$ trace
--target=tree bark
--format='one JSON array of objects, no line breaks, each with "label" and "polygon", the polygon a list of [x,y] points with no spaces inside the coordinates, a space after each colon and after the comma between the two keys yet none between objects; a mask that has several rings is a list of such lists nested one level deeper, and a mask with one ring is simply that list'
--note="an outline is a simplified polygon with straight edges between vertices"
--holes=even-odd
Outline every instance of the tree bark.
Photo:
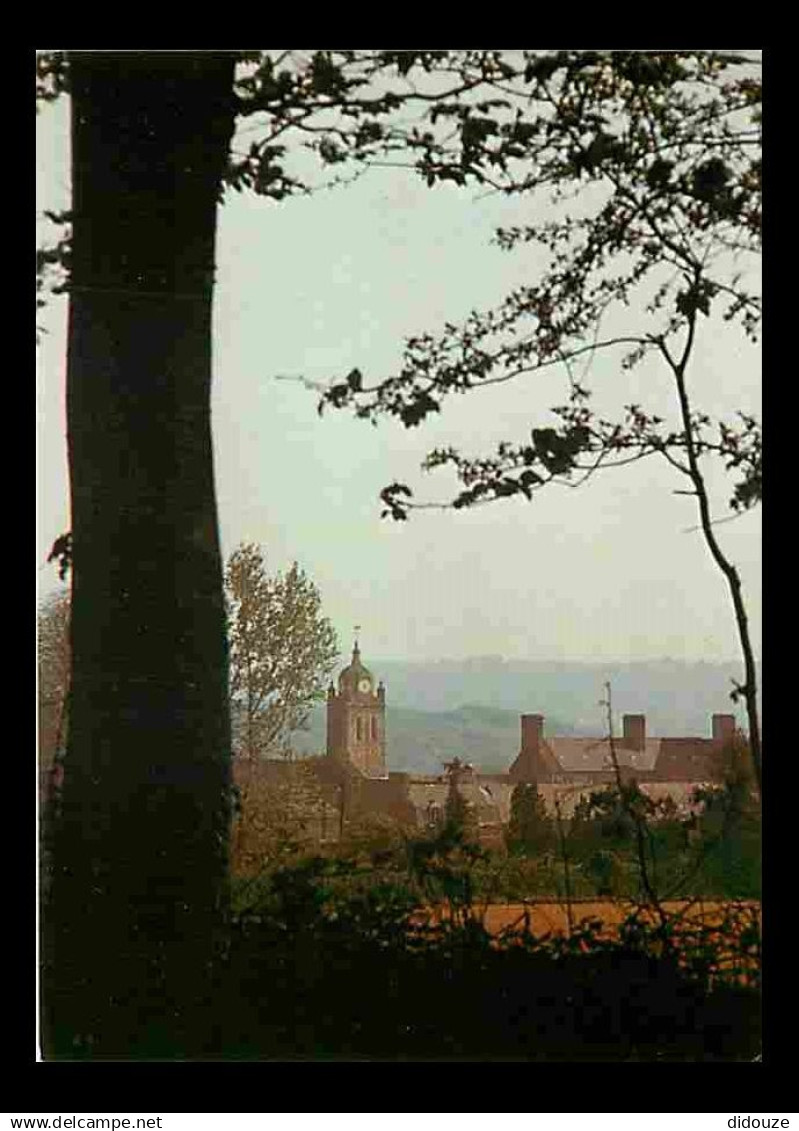
[{"label": "tree bark", "polygon": [[213,53],[74,52],[69,59],[72,102],[73,240],[67,371],[67,417],[72,520],[72,701],[50,899],[44,914],[43,1047],[51,1057],[189,1055],[225,899],[230,811],[230,737],[225,620],[210,427],[211,316],[217,200],[233,125],[233,56]]}]

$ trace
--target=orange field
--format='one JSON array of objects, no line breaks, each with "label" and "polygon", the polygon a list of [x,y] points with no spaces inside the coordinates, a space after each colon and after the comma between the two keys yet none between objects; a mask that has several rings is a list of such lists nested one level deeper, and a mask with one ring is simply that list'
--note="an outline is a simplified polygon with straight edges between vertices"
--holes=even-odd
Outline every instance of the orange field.
[{"label": "orange field", "polygon": [[[759,985],[760,967],[760,950],[759,935],[762,920],[760,904],[754,901],[696,901],[665,901],[661,908],[669,915],[668,932],[685,965],[703,973],[711,982],[730,979],[744,985]],[[531,901],[527,903],[496,904],[472,908],[472,914],[477,916],[492,936],[524,930],[526,924],[533,937],[570,935],[591,922],[601,921],[599,936],[612,939],[625,919],[637,908],[630,901],[574,900],[570,907],[559,901]],[[444,908],[430,909],[428,921],[435,923],[449,918]],[[641,916],[646,922],[657,923],[659,918],[653,909],[644,909]]]},{"label": "orange field", "polygon": [[[569,930],[569,914],[565,902],[548,901],[544,902],[533,901],[526,903],[488,905],[482,918],[487,931],[495,935],[505,929],[524,926],[526,912],[529,917],[530,931],[537,936],[548,934],[566,934]],[[572,929],[589,920],[601,920],[610,931],[622,923],[635,907],[632,902],[604,900],[574,900],[571,905],[571,923]],[[717,926],[723,917],[726,904],[716,901],[666,901],[662,907],[671,916],[684,911],[682,918],[684,925],[711,927]],[[745,907],[760,918],[760,905],[749,901],[736,906]]]}]

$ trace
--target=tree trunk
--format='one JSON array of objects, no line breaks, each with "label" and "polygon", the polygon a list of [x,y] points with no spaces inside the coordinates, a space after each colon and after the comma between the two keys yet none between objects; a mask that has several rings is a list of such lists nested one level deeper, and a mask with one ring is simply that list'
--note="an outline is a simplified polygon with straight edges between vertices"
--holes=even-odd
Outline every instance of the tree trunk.
[{"label": "tree trunk", "polygon": [[675,376],[688,463],[688,473],[696,494],[702,532],[711,556],[724,576],[730,591],[744,664],[745,681],[737,690],[745,699],[749,730],[748,741],[758,795],[762,797],[762,758],[757,687],[757,671],[739,574],[722,550],[714,531],[706,483],[700,467],[693,436],[691,409],[686,380],[686,367],[693,348],[697,315],[695,309],[688,317],[688,334],[681,361],[675,362],[661,341],[661,349]]},{"label": "tree trunk", "polygon": [[225,905],[230,807],[230,738],[225,621],[210,428],[211,314],[217,198],[233,125],[233,56],[208,53],[73,53],[69,59],[72,100],[73,238],[67,377],[68,438],[73,541],[72,618],[72,698],[60,817],[54,836],[54,875],[44,918],[44,1048],[49,1056],[147,1056],[188,1054],[209,979],[208,966]]}]

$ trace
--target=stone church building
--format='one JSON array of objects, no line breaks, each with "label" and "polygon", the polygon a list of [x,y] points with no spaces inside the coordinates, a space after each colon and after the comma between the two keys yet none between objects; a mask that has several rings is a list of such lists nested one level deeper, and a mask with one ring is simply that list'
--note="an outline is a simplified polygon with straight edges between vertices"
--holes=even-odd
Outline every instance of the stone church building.
[{"label": "stone church building", "polygon": [[[557,799],[567,818],[581,797],[616,780],[608,738],[546,736],[543,714],[521,715],[520,747],[514,758],[511,751],[506,773],[485,773],[455,757],[437,776],[391,771],[387,756],[386,688],[362,662],[360,648],[356,640],[350,664],[341,671],[336,687],[331,683],[327,693],[327,738],[325,755],[302,761],[312,771],[326,800],[326,814],[318,838],[336,840],[345,820],[363,814],[383,814],[407,827],[422,830],[441,821],[452,783],[477,816],[481,839],[488,843],[501,841],[503,827],[509,822],[512,791],[518,783],[534,782],[551,812]],[[656,738],[647,734],[645,715],[631,714],[623,716],[623,733],[613,741],[621,776],[634,779],[654,799],[670,796],[683,809],[697,786],[720,780],[721,752],[735,738],[735,717],[724,713],[711,716],[709,737]],[[266,777],[282,775],[280,760],[261,763],[258,772]]]}]

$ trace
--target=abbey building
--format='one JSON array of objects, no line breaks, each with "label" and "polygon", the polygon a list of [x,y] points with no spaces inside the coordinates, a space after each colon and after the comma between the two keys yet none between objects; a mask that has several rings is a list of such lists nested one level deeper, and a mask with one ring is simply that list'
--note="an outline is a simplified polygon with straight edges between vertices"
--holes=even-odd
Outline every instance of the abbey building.
[{"label": "abbey building", "polygon": [[[658,738],[647,734],[645,715],[625,714],[622,732],[611,745],[607,737],[591,738],[547,735],[543,714],[522,714],[519,751],[509,751],[507,772],[488,774],[456,757],[435,775],[391,771],[390,766],[390,737],[386,717],[387,689],[363,663],[357,640],[350,661],[327,691],[327,730],[325,754],[303,760],[302,765],[313,775],[324,798],[321,839],[336,839],[347,820],[362,814],[381,814],[409,828],[426,829],[442,819],[449,791],[454,787],[473,810],[483,841],[500,842],[509,819],[512,792],[519,783],[535,783],[548,809],[554,811],[556,801],[567,818],[581,797],[616,780],[617,770],[627,780],[633,778],[654,800],[670,796],[680,809],[687,805],[696,786],[720,780],[721,754],[736,737],[734,715],[712,715],[709,737]],[[283,760],[269,760],[260,764],[256,774],[275,781],[287,772]]]}]

